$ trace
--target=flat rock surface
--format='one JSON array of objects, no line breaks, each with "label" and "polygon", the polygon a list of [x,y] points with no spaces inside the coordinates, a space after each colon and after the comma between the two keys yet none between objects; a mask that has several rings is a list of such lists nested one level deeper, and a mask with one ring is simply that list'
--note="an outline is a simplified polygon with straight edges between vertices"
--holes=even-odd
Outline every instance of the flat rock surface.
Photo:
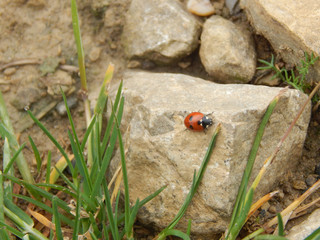
[{"label": "flat rock surface", "polygon": [[[185,217],[179,226],[181,228],[187,227],[187,219],[193,219],[192,230],[195,234],[211,236],[216,233],[224,231],[228,223],[246,162],[256,131],[269,103],[283,88],[233,84],[223,85],[180,74],[136,72],[127,72],[124,76],[124,86],[125,106],[122,126],[125,131],[126,146],[128,146],[127,163],[131,201],[142,199],[166,184],[168,186],[159,196],[142,208],[139,217],[142,222],[155,224],[158,228],[164,228],[173,218],[178,211],[188,193],[194,170],[198,170],[205,153],[215,127],[219,122],[223,125],[201,185]],[[266,158],[271,154],[307,96],[296,90],[288,90],[281,97],[267,126],[261,143],[253,173],[254,176]],[[277,182],[287,170],[295,167],[303,145],[310,116],[310,104],[308,106],[282,147],[277,157],[259,186],[257,196],[267,193]],[[212,117],[214,124],[207,133],[186,130],[183,121],[189,112],[200,111]],[[118,166],[119,160],[116,153],[113,169]]]}]

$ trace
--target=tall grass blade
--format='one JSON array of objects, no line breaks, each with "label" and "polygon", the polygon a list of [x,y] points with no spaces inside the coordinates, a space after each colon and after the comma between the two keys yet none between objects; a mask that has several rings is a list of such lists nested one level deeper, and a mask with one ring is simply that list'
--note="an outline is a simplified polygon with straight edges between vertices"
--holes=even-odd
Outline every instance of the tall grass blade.
[{"label": "tall grass blade", "polygon": [[[13,195],[18,198],[26,201],[35,205],[42,209],[51,214],[53,214],[53,209],[47,205],[41,202],[29,197],[21,195]],[[74,227],[74,223],[73,220],[70,219],[64,215],[60,213],[59,212],[61,221],[67,224],[71,227],[73,228]]]},{"label": "tall grass blade", "polygon": [[35,157],[37,165],[37,171],[40,172],[40,170],[42,162],[39,151],[38,150],[32,138],[30,137],[32,136],[27,137],[29,138],[29,141],[34,152]]},{"label": "tall grass blade", "polygon": [[[5,136],[9,139],[9,144],[12,150],[12,152],[17,152],[19,148],[19,145],[16,138],[7,110],[1,91],[0,92],[0,122],[1,122],[0,126],[2,126],[6,129],[7,129],[8,134]],[[22,153],[17,156],[17,161],[16,161],[19,171],[21,174],[22,178],[26,181],[30,183],[34,183],[34,180],[31,173],[29,166]],[[3,136],[1,132],[1,134],[4,139],[4,134]]]},{"label": "tall grass blade", "polygon": [[[120,99],[122,91],[123,82],[121,81],[119,85],[117,93],[114,101],[113,108],[114,109],[111,113],[108,122],[105,132],[104,137],[102,142],[102,146],[101,148],[102,150],[106,149],[107,144],[109,140],[109,138],[114,121],[115,112],[117,112],[118,106]],[[120,119],[119,116],[118,119]],[[119,110],[118,111],[119,113]]]},{"label": "tall grass blade", "polygon": [[278,223],[278,234],[279,236],[283,236],[285,235],[284,232],[284,224],[280,213],[277,213]]},{"label": "tall grass blade", "polygon": [[[0,226],[4,232],[5,230],[6,232],[6,230],[10,232],[16,236],[21,239],[26,235],[24,234],[16,229],[17,228],[14,228],[8,225],[3,222],[0,221]],[[2,239],[10,240],[9,235],[8,238],[6,236]],[[4,233],[7,235],[8,235],[7,232]]]},{"label": "tall grass blade", "polygon": [[255,237],[255,240],[289,240],[288,238],[280,236],[271,235],[267,235],[263,234],[264,235],[259,235]]},{"label": "tall grass blade", "polygon": [[81,200],[80,185],[82,184],[78,183],[77,191],[76,206],[76,213],[74,225],[75,226],[74,229],[72,237],[73,240],[78,240],[78,238],[80,227],[81,220],[80,219],[80,214]]},{"label": "tall grass blade", "polygon": [[[116,141],[118,136],[117,135],[118,133],[116,128],[114,128],[111,135],[110,141],[105,154],[103,158],[101,168],[99,172],[96,180],[93,187],[92,193],[92,197],[94,197],[97,195],[101,185],[102,180],[105,178],[105,173],[109,165],[112,155]],[[121,120],[123,112],[124,100],[122,97],[117,115],[117,119]]]},{"label": "tall grass blade", "polygon": [[53,221],[55,225],[55,227],[56,235],[57,239],[61,239],[62,240],[63,238],[62,232],[60,219],[59,214],[58,208],[57,205],[57,198],[55,195],[52,199],[53,216]]},{"label": "tall grass blade", "polygon": [[68,132],[69,138],[73,153],[75,157],[76,162],[76,166],[78,167],[80,174],[83,178],[84,183],[85,193],[88,193],[88,196],[91,191],[92,191],[92,183],[90,178],[89,175],[88,169],[84,159],[84,157],[81,151],[79,151],[80,149],[80,145],[78,145],[74,140],[74,136],[70,133],[69,129]]},{"label": "tall grass blade", "polygon": [[[117,222],[113,221],[115,220],[113,215],[111,202],[110,201],[110,197],[109,190],[107,186],[105,179],[103,182],[103,187],[105,195],[105,205],[108,218],[111,232],[113,237],[113,239],[117,240],[119,239],[119,235],[118,231],[119,231],[117,226]],[[106,234],[105,237],[107,236]]]},{"label": "tall grass blade", "polygon": [[11,169],[13,164],[18,157],[20,153],[23,149],[25,147],[25,143],[23,144],[22,144],[11,159],[8,163],[6,167],[5,166],[4,174],[5,174],[9,173],[10,169]]},{"label": "tall grass blade", "polygon": [[[3,179],[3,175],[1,169],[0,172],[0,223],[5,223],[5,219],[4,208],[3,209],[4,203],[4,198]],[[5,240],[9,239],[9,236],[4,228],[0,227],[0,238]]]},{"label": "tall grass blade", "polygon": [[[251,175],[251,173],[259,147],[265,128],[276,105],[279,99],[279,95],[272,100],[267,109],[263,117],[254,140],[254,142],[249,155],[248,160],[239,188],[238,193],[234,207],[233,212],[230,223],[228,229],[230,230],[233,226],[237,218],[238,218],[242,208],[244,204],[244,201],[247,189],[247,185]],[[228,233],[227,232],[226,239],[228,239]]]},{"label": "tall grass blade", "polygon": [[81,85],[81,89],[86,92],[87,92],[87,88],[86,75],[85,69],[84,52],[81,37],[79,24],[79,20],[76,2],[75,0],[71,0],[71,8],[72,18],[73,30],[76,44],[78,56],[78,61],[80,73]]},{"label": "tall grass blade", "polygon": [[[51,163],[51,152],[49,149],[47,158],[46,173],[46,177],[45,181],[47,184],[50,183],[50,179]],[[49,188],[46,188],[47,191],[49,191]]]},{"label": "tall grass blade", "polygon": [[68,166],[69,167],[71,172],[73,173],[74,169],[70,160],[68,156],[62,147],[52,135],[44,126],[32,113],[32,112],[28,110],[28,113],[29,115],[33,120],[47,136],[51,141],[58,149],[60,152],[65,158],[67,162]]},{"label": "tall grass blade", "polygon": [[84,151],[85,146],[87,142],[88,138],[92,131],[93,127],[94,126],[96,122],[96,117],[98,116],[94,115],[83,137],[81,144],[81,151]]},{"label": "tall grass blade", "polygon": [[[7,138],[6,137],[4,142],[3,157],[3,169],[7,170],[8,174],[13,175],[13,167],[11,167],[14,161],[13,159],[11,163],[10,162],[11,156],[11,152],[9,143]],[[11,181],[4,181],[3,184],[3,188],[4,194],[8,199],[12,200],[12,197],[13,185]],[[0,209],[1,207],[3,205],[0,205]],[[2,176],[2,171],[1,174]],[[8,165],[8,169],[7,167]]]}]

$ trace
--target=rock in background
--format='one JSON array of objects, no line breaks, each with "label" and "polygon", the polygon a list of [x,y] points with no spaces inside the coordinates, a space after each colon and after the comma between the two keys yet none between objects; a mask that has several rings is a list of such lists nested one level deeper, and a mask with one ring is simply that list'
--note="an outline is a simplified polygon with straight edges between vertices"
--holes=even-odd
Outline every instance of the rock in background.
[{"label": "rock in background", "polygon": [[213,16],[207,19],[203,27],[203,31],[201,37],[200,55],[201,61],[209,75],[213,76],[216,81],[224,83],[248,83],[252,78],[255,72],[256,66],[256,55],[252,39],[249,33],[230,21],[218,16]]},{"label": "rock in background", "polygon": [[147,59],[162,64],[169,64],[175,62],[184,57],[192,53],[197,47],[199,43],[198,41],[201,29],[201,24],[193,15],[184,10],[182,5],[175,0],[161,0],[157,1],[149,0],[133,0],[127,13],[126,17],[126,21],[123,32],[123,44],[128,58],[133,59]]},{"label": "rock in background", "polygon": [[[300,60],[304,58],[304,52],[311,54],[313,51],[316,55],[320,55],[320,42],[319,37],[320,27],[319,23],[320,15],[320,1],[316,0],[302,0],[298,1],[276,0],[241,0],[241,5],[244,9],[251,23],[254,27],[258,34],[263,35],[271,44],[274,49],[287,63],[295,65],[300,64]],[[320,62],[318,60],[315,69],[320,77]]]},{"label": "rock in background", "polygon": [[[166,189],[157,197],[143,207],[139,213],[139,220],[146,224],[152,224],[161,229],[167,226],[178,211],[189,191],[194,171],[198,170],[203,158],[215,127],[219,122],[223,125],[201,185],[178,228],[183,229],[187,226],[187,219],[192,219],[192,233],[212,238],[216,234],[224,231],[228,223],[246,162],[259,124],[269,103],[283,89],[259,86],[231,84],[225,85],[217,84],[200,79],[180,74],[136,72],[127,72],[124,76],[124,87],[125,105],[122,129],[125,130],[126,146],[128,150],[126,157],[131,201],[144,198],[161,187],[167,185]],[[288,90],[282,96],[267,126],[262,140],[253,172],[254,177],[265,160],[273,151],[282,136],[305,100],[307,96],[296,90]],[[310,104],[304,112],[282,147],[280,152],[259,186],[256,197],[266,193],[277,184],[287,170],[294,168],[301,153],[310,117]],[[185,116],[192,111],[200,111],[213,117],[214,124],[207,133],[201,132],[193,132],[185,129],[183,122]],[[119,154],[116,154],[112,164],[112,169],[116,169],[119,163]]]}]

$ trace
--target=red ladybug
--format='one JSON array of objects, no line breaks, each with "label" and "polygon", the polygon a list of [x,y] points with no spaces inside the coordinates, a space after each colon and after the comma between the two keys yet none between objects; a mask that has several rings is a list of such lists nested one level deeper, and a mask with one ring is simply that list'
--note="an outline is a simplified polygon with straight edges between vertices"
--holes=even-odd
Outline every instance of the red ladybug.
[{"label": "red ladybug", "polygon": [[212,119],[199,112],[192,112],[185,118],[184,123],[187,128],[194,131],[202,131],[208,129],[213,123]]}]

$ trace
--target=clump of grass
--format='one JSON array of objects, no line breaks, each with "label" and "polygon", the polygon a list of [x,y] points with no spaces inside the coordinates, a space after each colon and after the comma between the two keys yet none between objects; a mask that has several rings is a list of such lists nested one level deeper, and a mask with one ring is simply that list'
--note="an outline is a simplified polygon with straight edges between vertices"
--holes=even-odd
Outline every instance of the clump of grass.
[{"label": "clump of grass", "polygon": [[[309,73],[309,69],[314,65],[319,58],[319,56],[315,57],[313,53],[309,54],[305,52],[304,56],[305,58],[300,61],[301,64],[296,68],[298,73],[297,77],[294,70],[289,71],[283,67],[283,68],[279,69],[279,67],[275,64],[273,55],[271,56],[271,60],[270,62],[263,60],[259,59],[258,61],[265,65],[266,66],[259,67],[256,69],[263,70],[271,70],[275,72],[274,77],[273,75],[272,79],[279,78],[284,82],[296,89],[306,93],[312,88],[311,84],[306,81],[307,74]],[[318,99],[319,97],[316,93],[313,99],[314,101]]]},{"label": "clump of grass", "polygon": [[[259,128],[250,153],[247,164],[239,189],[231,220],[229,226],[223,239],[230,240],[236,239],[241,229],[244,225],[252,212],[252,208],[257,208],[256,206],[252,206],[253,193],[262,179],[264,174],[272,163],[283,143],[286,139],[307,105],[320,88],[320,83],[318,83],[316,87],[313,89],[308,98],[301,108],[297,115],[292,122],[275,148],[273,153],[266,159],[263,166],[250,187],[248,189],[248,184],[259,145],[267,122],[279,98],[284,90],[271,102],[263,118]],[[279,69],[275,66],[273,55],[270,63],[263,60],[259,60],[267,66],[258,68],[260,69],[273,69],[276,73],[274,78],[279,77],[284,81],[301,91],[305,91],[308,86],[306,85],[305,80],[309,67],[314,64],[318,57],[315,58],[313,54],[309,57],[306,53],[305,58],[306,59],[301,61],[301,66],[298,68],[300,75],[296,78],[292,69],[290,77],[286,69]],[[278,214],[278,218],[273,219],[272,223],[268,223],[265,227],[266,229],[261,228],[243,239],[278,239],[276,240],[286,239],[284,236],[284,224],[281,217],[287,217],[287,214],[300,204],[302,200],[293,202],[294,207],[284,210],[282,214]],[[278,235],[269,235],[263,234],[269,226],[270,227],[278,221]],[[319,230],[317,230],[309,236],[313,236],[320,237]],[[312,186],[313,191],[320,186],[320,182]],[[313,240],[317,238],[309,238]],[[307,198],[304,195],[303,199]],[[263,203],[257,203],[261,205]]]}]

